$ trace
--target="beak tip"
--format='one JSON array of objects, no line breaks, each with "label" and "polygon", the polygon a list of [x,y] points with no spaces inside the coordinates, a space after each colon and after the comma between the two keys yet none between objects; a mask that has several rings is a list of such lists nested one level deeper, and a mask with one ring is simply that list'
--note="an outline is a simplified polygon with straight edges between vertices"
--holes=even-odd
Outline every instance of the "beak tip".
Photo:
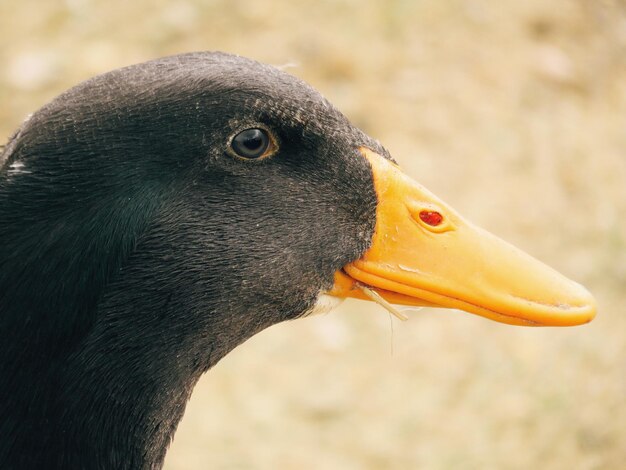
[{"label": "beak tip", "polygon": [[562,307],[563,311],[561,314],[555,315],[554,322],[547,322],[548,325],[561,326],[575,326],[587,324],[595,318],[597,313],[597,304],[595,299],[589,291],[582,286],[578,284],[579,290],[579,294],[577,297],[577,301]]},{"label": "beak tip", "polygon": [[594,298],[591,294],[587,294],[589,295],[589,300],[585,306],[583,315],[584,315],[582,324],[588,323],[592,321],[596,317],[597,313],[597,306],[596,302]]},{"label": "beak tip", "polygon": [[594,319],[597,313],[597,303],[593,295],[582,285],[578,284],[580,292],[580,303],[581,315],[580,313],[581,324],[589,323]]}]

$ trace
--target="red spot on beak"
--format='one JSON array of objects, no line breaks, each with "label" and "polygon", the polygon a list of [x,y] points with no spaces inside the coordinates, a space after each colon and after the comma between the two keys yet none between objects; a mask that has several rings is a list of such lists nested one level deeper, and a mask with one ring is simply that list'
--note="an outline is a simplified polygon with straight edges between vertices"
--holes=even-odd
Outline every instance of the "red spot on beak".
[{"label": "red spot on beak", "polygon": [[439,212],[423,210],[419,214],[420,219],[425,223],[431,226],[436,226],[440,225],[443,221],[443,216]]}]

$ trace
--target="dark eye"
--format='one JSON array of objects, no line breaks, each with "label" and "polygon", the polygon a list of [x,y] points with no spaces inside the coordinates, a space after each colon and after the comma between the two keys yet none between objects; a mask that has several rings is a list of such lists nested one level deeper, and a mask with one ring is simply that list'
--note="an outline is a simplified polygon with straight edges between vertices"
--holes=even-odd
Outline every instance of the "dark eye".
[{"label": "dark eye", "polygon": [[234,137],[231,143],[232,150],[240,157],[248,159],[257,159],[267,155],[271,150],[272,141],[267,131],[259,128],[251,128],[241,132]]}]

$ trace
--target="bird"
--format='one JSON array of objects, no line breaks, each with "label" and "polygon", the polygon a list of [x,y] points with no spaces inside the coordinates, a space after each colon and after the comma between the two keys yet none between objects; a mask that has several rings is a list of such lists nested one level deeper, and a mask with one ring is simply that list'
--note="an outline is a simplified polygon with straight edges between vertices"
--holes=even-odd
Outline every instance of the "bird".
[{"label": "bird", "polygon": [[220,52],[193,52],[161,58],[104,73],[67,90],[31,115],[10,138],[0,158],[0,468],[154,469],[160,466],[197,380],[230,351],[268,326],[328,310],[345,298],[373,299],[390,308],[396,304],[455,308],[512,325],[578,325],[592,320],[596,310],[594,298],[585,288],[473,224],[404,173],[382,144],[356,127],[313,87],[280,69],[247,58]]}]

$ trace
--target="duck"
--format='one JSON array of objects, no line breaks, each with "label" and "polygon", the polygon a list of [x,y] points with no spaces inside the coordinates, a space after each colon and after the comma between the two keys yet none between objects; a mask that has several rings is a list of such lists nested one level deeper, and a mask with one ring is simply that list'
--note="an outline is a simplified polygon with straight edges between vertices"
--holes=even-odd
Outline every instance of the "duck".
[{"label": "duck", "polygon": [[346,298],[374,300],[386,306],[405,305],[459,309],[507,324],[527,326],[565,326],[585,324],[596,315],[595,300],[585,288],[470,222],[406,174],[379,142],[362,132],[315,89],[283,70],[235,55],[217,52],[194,52],[162,58],[105,73],[69,89],[31,115],[11,137],[0,156],[0,361],[0,468],[159,469],[197,380],[232,349],[271,325],[328,310]]}]

